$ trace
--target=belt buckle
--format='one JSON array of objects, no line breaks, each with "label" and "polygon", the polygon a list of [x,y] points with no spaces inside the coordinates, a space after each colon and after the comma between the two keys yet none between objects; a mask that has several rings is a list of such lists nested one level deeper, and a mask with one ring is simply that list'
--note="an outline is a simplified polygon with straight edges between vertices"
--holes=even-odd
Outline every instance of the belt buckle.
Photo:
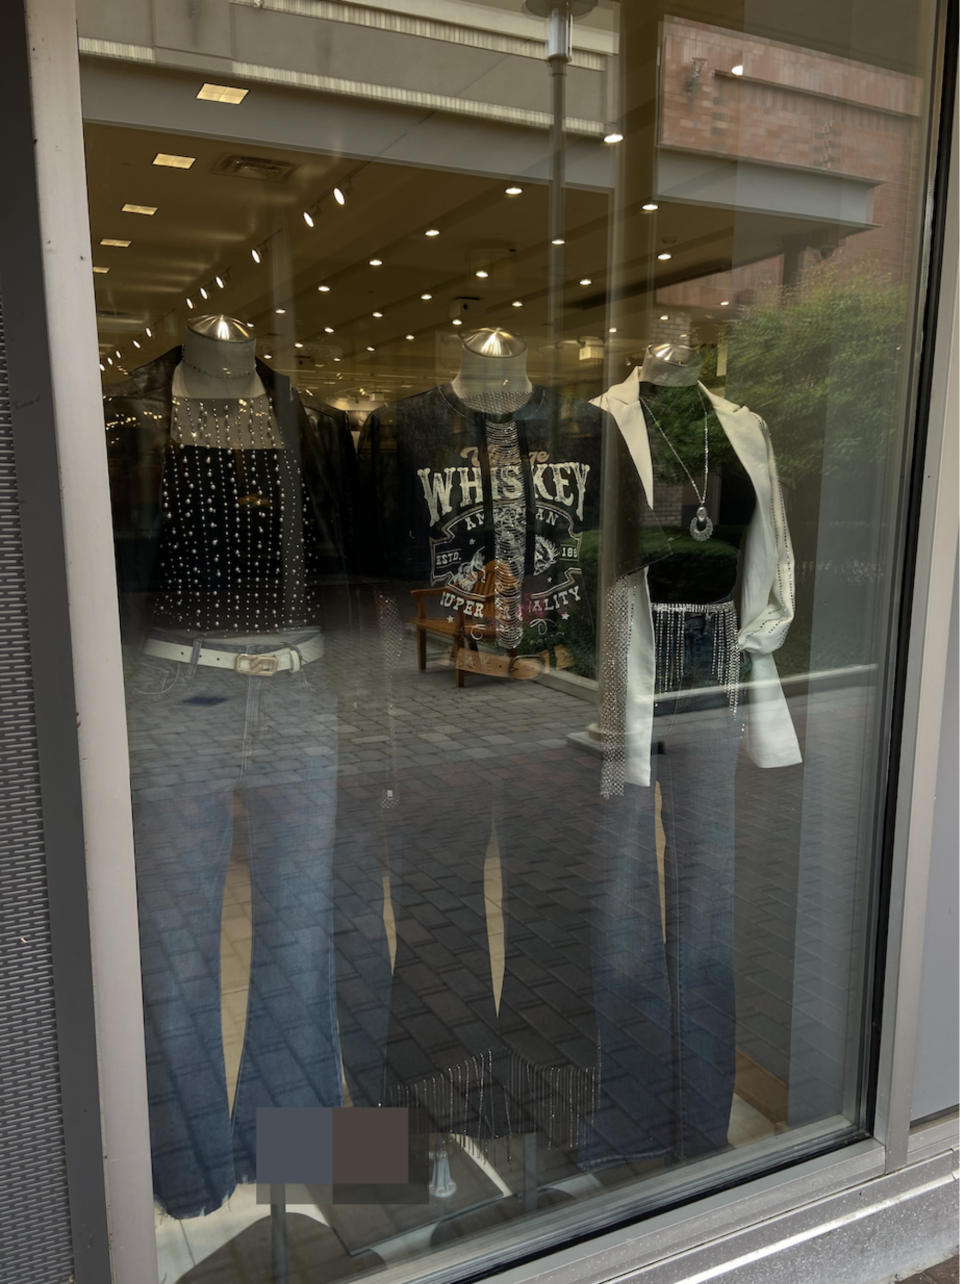
[{"label": "belt buckle", "polygon": [[254,676],[273,676],[278,671],[279,659],[275,654],[250,654],[244,653],[237,656],[235,668],[238,673]]}]

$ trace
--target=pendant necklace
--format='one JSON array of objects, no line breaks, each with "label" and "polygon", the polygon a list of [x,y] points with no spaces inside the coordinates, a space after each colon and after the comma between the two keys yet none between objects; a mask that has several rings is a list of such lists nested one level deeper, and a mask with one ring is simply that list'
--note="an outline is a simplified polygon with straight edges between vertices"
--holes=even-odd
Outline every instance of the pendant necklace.
[{"label": "pendant necklace", "polygon": [[660,424],[650,405],[639,397],[641,405],[649,415],[657,429],[683,470],[690,482],[698,501],[696,513],[689,523],[689,530],[693,539],[699,542],[707,541],[712,535],[714,524],[707,514],[706,506],[707,486],[709,471],[709,452],[708,419],[706,407],[704,407],[703,423],[704,429],[704,473],[702,494],[694,480],[693,476]]}]

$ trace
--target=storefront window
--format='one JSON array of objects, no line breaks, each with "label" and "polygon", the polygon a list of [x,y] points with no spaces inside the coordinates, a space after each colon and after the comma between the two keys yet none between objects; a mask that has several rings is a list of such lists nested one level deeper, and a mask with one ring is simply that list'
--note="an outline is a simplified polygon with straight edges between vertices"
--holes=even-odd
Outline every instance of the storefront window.
[{"label": "storefront window", "polygon": [[934,6],[835,6],[828,27],[807,11],[719,6],[707,13],[613,3],[324,3],[319,0],[147,0],[121,9],[85,0],[80,15],[89,203],[125,665],[157,1239],[162,1278],[192,1281],[375,1275],[473,1274],[868,1131],[871,968],[921,280]]}]

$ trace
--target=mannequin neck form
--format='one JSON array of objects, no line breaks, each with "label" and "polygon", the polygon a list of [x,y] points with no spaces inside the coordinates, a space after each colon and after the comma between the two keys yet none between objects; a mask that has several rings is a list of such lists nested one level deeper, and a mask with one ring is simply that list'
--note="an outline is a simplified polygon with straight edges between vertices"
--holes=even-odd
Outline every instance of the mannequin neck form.
[{"label": "mannequin neck form", "polygon": [[699,380],[701,362],[695,350],[685,345],[664,344],[648,347],[642,364],[638,371],[638,378],[641,385],[654,386],[657,390],[669,387],[687,387],[695,385]]},{"label": "mannequin neck form", "polygon": [[234,399],[258,396],[265,392],[255,367],[255,339],[223,339],[198,333],[188,325],[184,338],[181,363],[175,369],[173,389],[175,395],[195,398],[214,399]]},{"label": "mannequin neck form", "polygon": [[527,375],[525,351],[512,356],[484,355],[463,347],[460,369],[452,384],[455,395],[470,408],[482,410],[489,407],[492,395],[496,395],[505,412],[516,410],[528,401],[534,386]]}]

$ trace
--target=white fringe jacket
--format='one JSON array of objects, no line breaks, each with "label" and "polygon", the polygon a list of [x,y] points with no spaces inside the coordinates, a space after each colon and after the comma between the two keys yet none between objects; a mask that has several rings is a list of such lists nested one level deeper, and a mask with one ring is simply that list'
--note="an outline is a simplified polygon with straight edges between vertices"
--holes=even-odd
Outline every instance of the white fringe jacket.
[{"label": "white fringe jacket", "polygon": [[[798,743],[772,654],[782,645],[794,615],[794,559],[772,447],[766,425],[759,416],[716,395],[700,384],[729,440],[753,484],[757,502],[741,548],[739,649],[750,654],[752,668],[744,692],[743,712],[747,750],[760,767],[782,767],[802,761]],[[654,634],[646,568],[627,578],[632,623],[627,650],[626,708],[624,718],[627,781],[640,785],[650,785],[650,749],[653,727],[655,660]],[[649,504],[653,507],[653,471],[647,428],[638,396],[639,371],[635,368],[629,377],[593,400],[616,420],[637,469]]]}]

